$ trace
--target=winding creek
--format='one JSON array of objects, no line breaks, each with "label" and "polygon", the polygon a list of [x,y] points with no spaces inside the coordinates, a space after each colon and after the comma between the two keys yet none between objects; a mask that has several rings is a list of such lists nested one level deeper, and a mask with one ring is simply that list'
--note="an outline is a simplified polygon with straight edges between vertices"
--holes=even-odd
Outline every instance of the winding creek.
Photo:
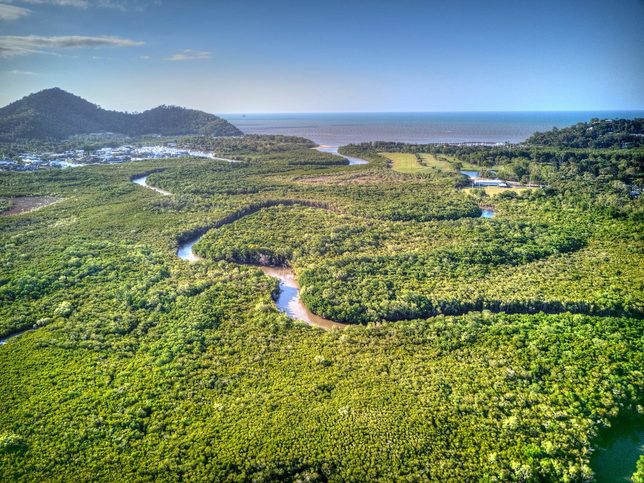
[{"label": "winding creek", "polygon": [[[279,280],[280,292],[275,302],[278,309],[295,320],[299,320],[326,330],[343,328],[349,325],[328,320],[313,313],[300,301],[300,288],[293,270],[282,267],[258,266],[265,274]],[[189,238],[184,241],[180,242],[176,254],[180,259],[193,262],[201,259],[193,252],[193,247],[206,232],[202,232]],[[328,146],[319,146],[314,149],[344,157],[349,161],[349,165],[361,165],[368,164],[367,160],[343,155],[338,153],[338,147]],[[148,173],[132,177],[131,182],[155,191],[165,196],[171,196],[170,192],[153,186],[147,183],[147,177],[153,173]],[[236,162],[235,160],[216,158],[223,161]]]},{"label": "winding creek", "polygon": [[[265,266],[258,266],[265,274],[279,280],[280,292],[275,302],[278,309],[290,317],[327,330],[335,328],[345,328],[347,324],[338,323],[313,314],[300,300],[300,287],[296,279],[294,271],[288,268]],[[194,253],[193,248],[206,232],[201,232],[179,243],[176,255],[181,259],[190,262],[200,261],[200,257]],[[148,184],[147,179],[151,173],[132,177],[131,182],[155,191],[165,196],[170,196],[171,193]]]},{"label": "winding creek", "polygon": [[[278,298],[275,302],[278,309],[290,317],[327,330],[335,328],[343,328],[348,325],[323,318],[311,312],[300,300],[300,288],[293,270],[289,268],[265,266],[258,266],[265,274],[279,280],[280,290]],[[195,262],[201,259],[193,251],[194,246],[207,231],[203,230],[179,243],[176,254],[180,259],[190,262]],[[164,196],[172,196],[171,192],[162,189],[148,184],[147,180],[149,176],[163,170],[157,170],[131,177],[131,182],[156,192]],[[349,165],[363,165],[369,162],[363,159],[345,156],[338,153],[338,147],[321,145],[315,148],[319,151],[335,154],[344,157],[349,160]],[[10,339],[33,329],[29,328],[0,339],[0,345],[4,344]],[[481,218],[491,218],[495,216],[495,212],[488,208],[482,208]],[[477,176],[479,172],[462,172],[469,176]],[[232,162],[237,162],[230,159],[216,158],[223,161]]]},{"label": "winding creek", "polygon": [[152,173],[140,175],[131,178],[132,182],[139,185],[155,191],[165,196],[171,196],[171,193],[165,190],[147,184],[147,179]]},{"label": "winding creek", "polygon": [[335,155],[340,156],[348,160],[350,165],[363,165],[368,164],[368,161],[363,159],[344,155],[338,152],[338,147],[336,146],[320,145],[312,149],[314,149],[320,152],[330,153]]},{"label": "winding creek", "polygon": [[[285,267],[258,266],[265,275],[278,279],[280,290],[278,297],[275,302],[278,309],[290,317],[327,330],[335,328],[344,328],[348,325],[323,318],[311,312],[300,299],[300,288],[293,270]],[[193,247],[203,236],[207,230],[201,230],[200,232],[180,242],[176,254],[180,259],[191,262],[200,260],[199,256],[194,253]],[[155,191],[166,196],[172,195],[168,191],[155,187],[147,183],[147,178],[152,172],[132,177],[131,182]],[[362,159],[344,156],[338,153],[338,148],[330,146],[317,146],[316,150],[342,156],[349,160],[350,165],[368,164],[368,161]],[[486,208],[482,208],[481,218],[492,218],[495,214],[493,210]]]},{"label": "winding creek", "polygon": [[[603,433],[596,443],[596,447],[590,463],[598,482],[609,482],[628,481],[635,470],[635,466],[638,458],[644,448],[644,426],[640,420],[637,425],[625,425],[619,422]],[[349,324],[343,324],[320,317],[312,313],[300,300],[300,288],[293,269],[265,266],[259,266],[263,273],[279,280],[280,292],[275,302],[278,309],[290,317],[327,330],[344,328]],[[193,247],[206,232],[202,232],[180,243],[176,253],[179,258],[191,262],[201,259],[193,252]],[[135,183],[158,192],[164,195],[170,195],[170,193],[146,184],[147,174],[131,178]],[[488,207],[482,207],[481,218],[493,218],[496,212]],[[318,146],[317,150],[337,154],[337,148],[325,146]],[[461,171],[469,177],[476,177],[480,173],[472,171]],[[354,162],[348,157],[350,164],[366,164],[365,160],[356,160],[361,162]]]}]

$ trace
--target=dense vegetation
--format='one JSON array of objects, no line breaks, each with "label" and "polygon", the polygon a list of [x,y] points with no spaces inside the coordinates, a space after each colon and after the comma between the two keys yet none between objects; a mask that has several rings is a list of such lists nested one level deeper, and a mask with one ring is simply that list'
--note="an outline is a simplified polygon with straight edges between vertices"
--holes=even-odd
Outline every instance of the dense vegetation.
[{"label": "dense vegetation", "polygon": [[23,140],[37,140],[62,139],[75,135],[87,133],[111,132],[134,136],[146,134],[176,135],[187,134],[198,134],[216,136],[238,136],[242,134],[235,126],[216,116],[200,111],[171,106],[162,106],[139,113],[132,114],[106,110],[79,97],[54,87],[29,95],[0,109],[0,142],[13,142]]},{"label": "dense vegetation", "polygon": [[536,145],[555,146],[573,148],[610,148],[639,147],[644,146],[644,118],[629,120],[624,119],[606,120],[593,119],[587,123],[579,123],[573,126],[560,129],[554,128],[550,131],[542,133],[538,131],[527,140],[527,144]]},{"label": "dense vegetation", "polygon": [[6,198],[0,198],[0,213],[1,213],[7,210],[11,207],[12,204],[10,199]]},{"label": "dense vegetation", "polygon": [[[208,147],[241,163],[206,160],[163,160],[26,173],[0,173],[0,200],[27,195],[60,196],[63,200],[38,211],[0,218],[0,335],[33,328],[0,346],[0,474],[2,480],[393,481],[586,481],[593,477],[589,464],[595,435],[620,415],[642,416],[644,383],[642,202],[599,174],[551,171],[547,188],[492,197],[462,191],[460,175],[439,168],[407,173],[393,171],[378,145],[349,146],[341,152],[371,160],[369,165],[348,167],[342,158],[310,150],[311,142],[297,138],[255,136],[231,139],[191,138],[180,141],[191,147]],[[278,283],[248,264],[263,261],[293,266],[303,287],[302,297],[317,313],[355,323],[343,331],[323,331],[292,320],[277,311],[271,299]],[[175,257],[178,238],[211,227],[194,249],[205,258],[191,265]],[[174,194],[166,197],[131,183],[131,176],[150,172],[149,182]],[[481,204],[496,208],[495,219],[479,219]],[[446,153],[445,163],[468,163]],[[545,169],[529,160],[529,169]]]}]

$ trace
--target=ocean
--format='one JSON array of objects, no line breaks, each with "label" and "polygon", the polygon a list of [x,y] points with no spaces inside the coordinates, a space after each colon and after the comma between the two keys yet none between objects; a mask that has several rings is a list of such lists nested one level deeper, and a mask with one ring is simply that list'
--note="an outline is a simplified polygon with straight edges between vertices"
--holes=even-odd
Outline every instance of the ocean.
[{"label": "ocean", "polygon": [[410,143],[453,143],[476,142],[486,143],[521,142],[537,131],[545,131],[556,127],[560,128],[597,117],[603,119],[644,117],[644,111],[596,111],[570,112],[559,111],[555,112],[487,112],[413,113],[316,113],[294,114],[222,114],[221,116],[234,124],[247,134],[281,134],[305,137],[323,145],[333,146],[372,141],[394,141]]}]

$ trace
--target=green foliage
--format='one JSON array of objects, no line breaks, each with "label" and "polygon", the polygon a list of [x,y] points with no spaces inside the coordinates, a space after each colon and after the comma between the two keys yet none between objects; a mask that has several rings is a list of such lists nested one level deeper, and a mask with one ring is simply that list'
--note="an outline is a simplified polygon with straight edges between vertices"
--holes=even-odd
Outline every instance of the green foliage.
[{"label": "green foliage", "polygon": [[633,483],[643,483],[644,481],[644,454],[638,459],[636,470],[632,477],[632,479]]},{"label": "green foliage", "polygon": [[213,151],[224,155],[233,153],[237,156],[272,153],[284,153],[294,150],[299,150],[307,148],[313,148],[317,145],[308,139],[293,136],[273,135],[247,135],[242,138],[238,137],[219,138],[208,136],[196,136],[179,138],[177,143],[179,147]]},{"label": "green foliage", "polygon": [[0,434],[0,454],[5,454],[13,452],[19,451],[25,448],[25,440],[20,436],[10,432],[4,432]]},{"label": "green foliage", "polygon": [[[0,173],[0,198],[34,194],[60,197],[61,201],[40,210],[0,218],[0,332],[3,336],[34,327],[0,345],[0,480],[370,481],[584,481],[592,477],[589,461],[594,436],[618,415],[636,412],[643,400],[644,340],[642,336],[642,203],[614,190],[594,190],[583,175],[572,176],[567,184],[509,197],[485,199],[498,213],[493,220],[479,218],[478,200],[463,193],[452,175],[418,176],[393,172],[375,151],[349,147],[346,153],[371,160],[369,165],[348,167],[297,138],[254,137],[219,140],[201,137],[184,140],[194,146],[207,146],[243,163],[178,159],[23,173]],[[302,298],[318,312],[370,323],[327,332],[292,320],[277,311],[271,300],[278,283],[247,263],[266,262],[292,264],[303,287]],[[177,239],[211,228],[195,248],[205,259],[190,264],[176,258]],[[130,183],[132,175],[150,172],[149,183],[174,193],[169,197]]]},{"label": "green foliage", "polygon": [[644,146],[644,141],[642,137],[644,133],[644,118],[629,120],[623,119],[605,120],[593,119],[587,123],[579,123],[573,126],[560,129],[554,128],[550,131],[543,133],[538,132],[532,135],[526,142],[533,145],[540,145],[575,148],[608,148],[635,147]]},{"label": "green foliage", "polygon": [[12,205],[11,200],[6,198],[0,198],[0,213],[1,213],[10,209]]}]

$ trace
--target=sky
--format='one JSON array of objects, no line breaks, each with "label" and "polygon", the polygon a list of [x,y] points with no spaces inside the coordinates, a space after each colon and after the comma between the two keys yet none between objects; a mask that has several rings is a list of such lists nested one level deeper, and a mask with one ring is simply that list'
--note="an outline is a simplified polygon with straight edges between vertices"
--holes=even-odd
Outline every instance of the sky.
[{"label": "sky", "polygon": [[0,0],[0,106],[47,87],[60,87],[109,109],[140,111],[165,103],[220,113],[299,112],[504,111],[567,110],[644,110],[644,0],[477,0],[369,0],[263,0],[189,1],[149,0]]}]

